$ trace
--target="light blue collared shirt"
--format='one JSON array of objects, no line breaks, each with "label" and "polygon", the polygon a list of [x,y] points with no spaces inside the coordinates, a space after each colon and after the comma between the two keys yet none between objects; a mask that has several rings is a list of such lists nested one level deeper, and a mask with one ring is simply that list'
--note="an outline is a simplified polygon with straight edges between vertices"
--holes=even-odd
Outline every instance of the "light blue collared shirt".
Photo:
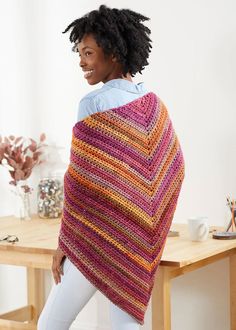
[{"label": "light blue collared shirt", "polygon": [[93,113],[100,112],[124,105],[148,93],[149,92],[145,87],[143,82],[137,83],[132,82],[124,79],[119,78],[110,80],[103,85],[102,88],[94,90],[83,97],[80,102],[78,111],[77,116],[77,122],[82,120]]}]

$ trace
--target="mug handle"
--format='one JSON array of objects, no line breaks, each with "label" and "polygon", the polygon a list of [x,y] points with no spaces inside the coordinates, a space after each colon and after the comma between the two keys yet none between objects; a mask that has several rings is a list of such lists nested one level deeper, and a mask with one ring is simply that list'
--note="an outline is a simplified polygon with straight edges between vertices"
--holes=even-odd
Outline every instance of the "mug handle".
[{"label": "mug handle", "polygon": [[208,234],[209,228],[208,224],[204,223],[202,223],[199,227],[199,234],[202,239],[206,234]]}]

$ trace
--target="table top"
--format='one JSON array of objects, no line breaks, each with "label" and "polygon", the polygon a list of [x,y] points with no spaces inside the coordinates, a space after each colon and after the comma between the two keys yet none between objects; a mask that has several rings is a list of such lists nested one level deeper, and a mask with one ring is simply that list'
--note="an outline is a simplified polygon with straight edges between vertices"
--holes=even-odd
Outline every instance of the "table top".
[{"label": "table top", "polygon": [[[27,252],[39,254],[48,254],[52,255],[57,246],[58,236],[60,225],[60,219],[41,219],[35,215],[28,221],[23,221],[12,216],[4,217],[0,217],[0,236],[7,235],[15,235],[19,238],[19,242],[15,243],[10,243],[3,241],[0,242],[0,251],[6,250],[7,251]],[[168,237],[166,243],[161,261],[161,265],[182,267],[197,262],[224,252],[236,249],[236,240],[222,240],[212,239],[212,233],[210,233],[208,239],[203,242],[194,242],[190,241],[187,228],[187,224],[181,224],[173,223],[170,229],[179,231],[180,235],[179,237]]]},{"label": "table top", "polygon": [[35,215],[33,215],[31,220],[21,220],[12,216],[0,217],[0,237],[6,235],[15,235],[19,238],[19,242],[13,243],[9,243],[5,241],[0,241],[0,250],[17,251],[36,253],[53,254],[57,246],[59,229],[60,227],[60,219],[42,219]]},{"label": "table top", "polygon": [[233,250],[236,252],[236,239],[232,240],[221,240],[212,238],[212,232],[215,228],[218,231],[222,231],[225,229],[215,226],[211,226],[209,235],[207,240],[202,242],[195,242],[191,241],[189,237],[187,224],[172,223],[171,229],[179,231],[180,235],[179,237],[171,237],[167,238],[167,240],[162,257],[162,265],[171,266],[183,267],[211,257],[213,257],[225,252]]}]

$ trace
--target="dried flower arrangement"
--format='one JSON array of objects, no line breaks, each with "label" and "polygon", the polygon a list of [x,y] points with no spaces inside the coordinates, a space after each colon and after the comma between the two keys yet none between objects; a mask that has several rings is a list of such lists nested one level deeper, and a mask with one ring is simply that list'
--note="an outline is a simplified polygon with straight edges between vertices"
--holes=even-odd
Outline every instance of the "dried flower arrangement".
[{"label": "dried flower arrangement", "polygon": [[[43,152],[43,147],[47,146],[44,142],[47,136],[43,133],[41,133],[39,142],[37,142],[31,138],[28,139],[21,136],[17,137],[11,135],[7,137],[0,137],[0,165],[8,169],[12,179],[9,183],[12,185],[16,186],[19,181],[28,179],[32,172],[33,168],[37,165],[41,164],[44,161],[40,158]],[[27,185],[21,186],[25,193],[31,192],[31,188]]]}]

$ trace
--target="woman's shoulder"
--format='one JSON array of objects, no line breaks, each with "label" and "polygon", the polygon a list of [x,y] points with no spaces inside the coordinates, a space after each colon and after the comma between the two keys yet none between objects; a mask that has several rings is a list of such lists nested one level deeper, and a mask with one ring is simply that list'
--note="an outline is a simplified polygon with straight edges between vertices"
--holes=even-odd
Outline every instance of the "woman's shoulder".
[{"label": "woman's shoulder", "polygon": [[105,93],[107,89],[103,87],[99,88],[96,89],[88,93],[84,96],[81,98],[80,102],[88,102],[95,99],[99,98],[101,95]]},{"label": "woman's shoulder", "polygon": [[106,88],[98,88],[88,93],[84,96],[83,96],[79,102],[79,106],[77,119],[78,121],[81,120],[89,115],[93,114],[93,113],[101,111],[101,103],[104,97],[104,95],[102,95],[106,93]]}]

